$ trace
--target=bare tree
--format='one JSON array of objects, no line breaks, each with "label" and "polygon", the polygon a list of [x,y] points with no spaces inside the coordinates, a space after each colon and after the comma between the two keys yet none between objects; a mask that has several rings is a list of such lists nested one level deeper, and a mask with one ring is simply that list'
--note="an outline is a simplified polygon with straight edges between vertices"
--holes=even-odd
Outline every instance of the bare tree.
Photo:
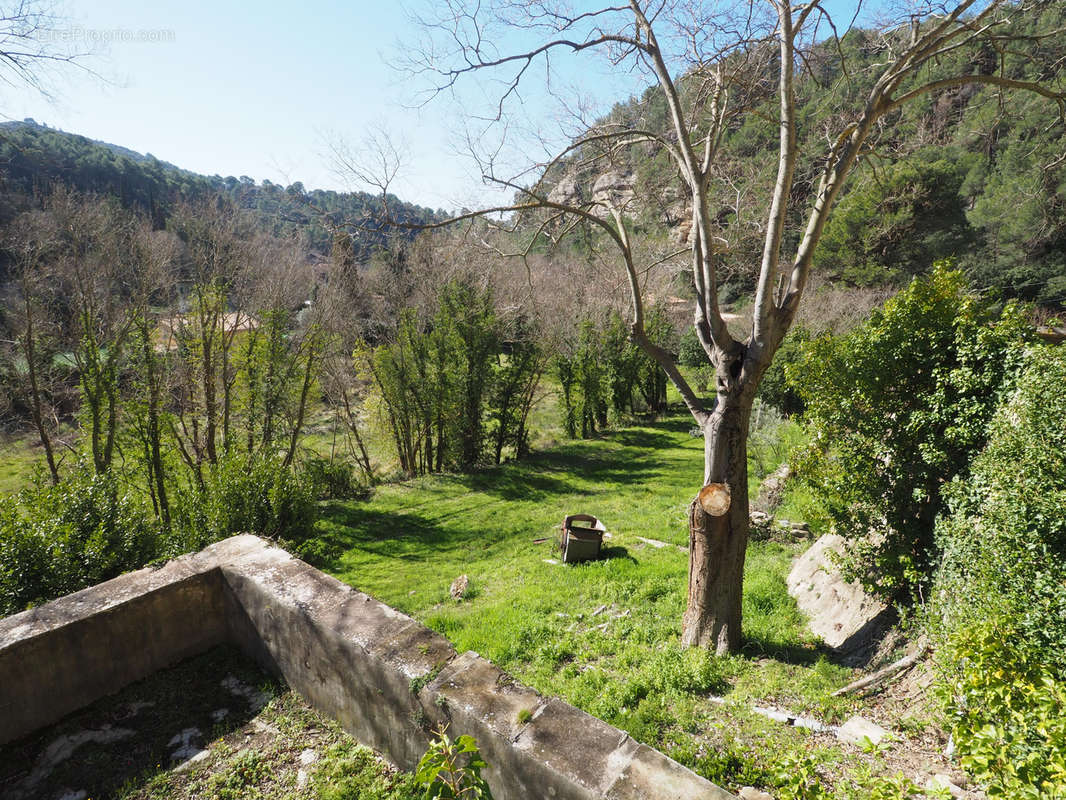
[{"label": "bare tree", "polygon": [[46,457],[46,461],[53,484],[61,482],[54,438],[59,426],[58,407],[62,405],[62,381],[53,376],[54,357],[60,337],[59,328],[53,319],[56,301],[55,282],[49,274],[57,247],[55,227],[50,216],[41,210],[20,215],[9,229],[5,243],[13,258],[13,278],[3,302],[3,327],[6,333],[3,354],[11,365],[11,372],[25,401]]},{"label": "bare tree", "polygon": [[84,62],[92,51],[75,35],[76,31],[62,12],[60,4],[51,0],[9,0],[0,4],[0,84],[11,87],[28,86],[47,96],[55,67],[75,66],[88,71]]},{"label": "bare tree", "polygon": [[[632,339],[659,363],[676,387],[705,436],[704,485],[691,507],[688,604],[683,621],[682,643],[733,651],[741,642],[741,589],[749,525],[746,456],[750,414],[758,385],[794,318],[808,283],[814,252],[843,184],[877,142],[882,122],[919,97],[969,84],[989,84],[1006,92],[1033,91],[1063,105],[1066,98],[1060,74],[1036,84],[1015,68],[1022,56],[1011,47],[1024,16],[1048,5],[1037,0],[956,0],[947,3],[914,1],[866,34],[876,56],[860,91],[841,92],[842,106],[820,108],[801,133],[796,86],[806,71],[814,81],[830,73],[854,82],[842,43],[847,25],[837,25],[821,1],[753,0],[749,2],[629,0],[581,11],[564,0],[452,0],[432,6],[434,16],[420,20],[427,37],[408,67],[434,80],[433,93],[449,93],[468,78],[499,89],[489,113],[480,117],[485,129],[511,130],[509,111],[529,81],[551,81],[556,59],[599,53],[646,85],[656,85],[667,107],[664,127],[610,117],[583,130],[543,160],[505,173],[499,145],[480,159],[485,179],[514,192],[515,202],[460,215],[456,219],[511,212],[516,229],[537,219],[524,254],[544,238],[582,229],[595,231],[614,248],[616,266],[629,284]],[[670,254],[642,255],[634,239],[635,195],[594,181],[636,145],[667,156],[673,172],[672,190],[691,218],[683,243],[695,296],[694,328],[717,373],[715,402],[707,404],[693,391],[668,352],[652,343],[645,330],[645,274]],[[762,199],[757,231],[762,241],[760,260],[749,267],[757,277],[751,325],[744,337],[731,334],[721,313],[719,294],[736,220],[737,194],[728,181],[726,135],[756,114],[769,119],[778,129],[777,177]],[[979,69],[975,58],[957,73],[943,73],[948,56],[980,48],[993,54],[994,69]],[[813,165],[809,186],[799,184],[803,165]],[[1062,36],[1062,31],[1044,31],[1038,37]],[[376,181],[387,197],[387,177]],[[817,144],[801,153],[801,142]]]},{"label": "bare tree", "polygon": [[239,215],[231,208],[201,203],[178,206],[172,218],[172,227],[184,245],[182,275],[185,284],[183,301],[189,307],[161,324],[168,330],[164,337],[178,352],[173,402],[175,413],[171,426],[181,457],[193,472],[199,485],[203,486],[203,464],[215,465],[228,446],[232,391],[235,374],[232,363],[234,339],[248,324],[247,308],[231,306],[231,299],[242,295],[233,291],[246,277],[247,265],[241,245],[246,238]]},{"label": "bare tree", "polygon": [[133,323],[123,254],[132,218],[128,213],[98,198],[83,196],[59,188],[44,202],[55,227],[58,249],[51,276],[66,296],[70,351],[80,383],[83,424],[94,469],[100,475],[111,469],[119,429],[120,373]]}]

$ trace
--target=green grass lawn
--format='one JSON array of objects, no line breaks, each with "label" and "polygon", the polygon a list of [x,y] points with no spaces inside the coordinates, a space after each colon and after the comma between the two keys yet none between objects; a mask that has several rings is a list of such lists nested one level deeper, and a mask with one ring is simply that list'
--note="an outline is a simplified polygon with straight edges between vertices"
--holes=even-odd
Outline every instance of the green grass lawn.
[{"label": "green grass lawn", "polygon": [[4,436],[0,441],[0,496],[16,493],[30,485],[37,469],[45,467],[44,452],[36,436],[29,433],[17,436]]},{"label": "green grass lawn", "polygon": [[[837,665],[807,631],[784,581],[792,557],[808,543],[753,542],[749,547],[745,575],[743,653],[725,659],[678,646],[687,579],[687,505],[702,479],[702,438],[690,436],[691,419],[675,417],[608,433],[595,440],[570,442],[526,460],[473,474],[432,476],[379,487],[368,501],[335,502],[325,506],[318,537],[303,550],[307,558],[341,579],[418,618],[453,641],[459,650],[475,650],[543,693],[557,695],[657,747],[711,779],[730,787],[751,784],[780,789],[794,780],[795,770],[781,769],[795,758],[818,767],[827,782],[854,766],[854,757],[830,742],[813,742],[803,731],[773,723],[748,711],[748,704],[772,705],[838,722],[850,713],[853,702],[830,698],[830,692],[853,678],[853,670]],[[611,534],[604,561],[572,566],[556,563],[555,541],[564,514],[590,512],[603,520]],[[460,573],[469,576],[470,590],[460,603],[449,597],[449,585]],[[772,459],[762,450],[753,454],[753,477],[773,469],[754,465]],[[642,537],[666,544],[658,547],[641,541]],[[796,436],[786,423],[781,435]]]},{"label": "green grass lawn", "polygon": [[[543,693],[559,696],[628,732],[730,789],[749,784],[770,789],[776,798],[868,797],[876,777],[888,771],[880,752],[865,754],[754,714],[752,704],[839,722],[861,707],[858,701],[831,698],[831,692],[855,676],[809,635],[784,583],[791,561],[809,542],[752,542],[748,548],[744,593],[744,649],[727,659],[678,646],[687,579],[687,506],[702,481],[703,439],[692,435],[692,419],[682,414],[614,430],[590,441],[560,441],[557,404],[549,389],[535,412],[539,449],[531,458],[465,475],[439,475],[380,485],[369,499],[324,503],[316,537],[303,545],[299,554],[345,581],[418,618],[453,641],[459,650],[473,649]],[[805,438],[799,425],[764,413],[749,438],[751,493]],[[562,517],[580,511],[601,517],[611,534],[603,561],[574,566],[559,564],[555,546]],[[7,443],[0,465],[0,492],[22,489],[40,453],[27,437]],[[822,521],[816,499],[797,485],[787,492],[778,516],[808,520],[817,533]],[[313,410],[303,448],[327,457],[334,447],[333,421],[326,409]],[[391,461],[385,438],[371,425],[368,443],[382,475],[388,475]],[[449,584],[464,573],[471,585],[461,603],[450,599]],[[904,792],[877,797],[908,797]]]}]

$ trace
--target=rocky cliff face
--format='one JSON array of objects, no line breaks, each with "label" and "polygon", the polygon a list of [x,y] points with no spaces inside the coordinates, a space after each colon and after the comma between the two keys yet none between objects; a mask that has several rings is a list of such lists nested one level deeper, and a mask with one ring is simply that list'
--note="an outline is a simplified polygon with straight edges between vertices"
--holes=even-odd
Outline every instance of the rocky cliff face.
[{"label": "rocky cliff face", "polygon": [[569,171],[555,184],[548,196],[550,202],[577,206],[592,205],[594,213],[609,213],[610,208],[616,209],[631,217],[643,218],[666,226],[672,243],[682,246],[689,244],[691,225],[691,205],[675,186],[653,191],[639,184],[638,176],[634,172],[615,169],[599,174],[581,174]]}]

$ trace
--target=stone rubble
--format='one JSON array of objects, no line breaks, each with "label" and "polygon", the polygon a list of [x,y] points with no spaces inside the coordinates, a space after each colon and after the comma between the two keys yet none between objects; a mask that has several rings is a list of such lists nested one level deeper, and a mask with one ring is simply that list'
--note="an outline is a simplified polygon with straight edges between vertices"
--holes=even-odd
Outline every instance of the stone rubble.
[{"label": "stone rubble", "polygon": [[890,733],[880,726],[860,716],[853,716],[836,730],[837,738],[844,742],[858,746],[863,746],[867,741],[875,747],[880,744]]}]

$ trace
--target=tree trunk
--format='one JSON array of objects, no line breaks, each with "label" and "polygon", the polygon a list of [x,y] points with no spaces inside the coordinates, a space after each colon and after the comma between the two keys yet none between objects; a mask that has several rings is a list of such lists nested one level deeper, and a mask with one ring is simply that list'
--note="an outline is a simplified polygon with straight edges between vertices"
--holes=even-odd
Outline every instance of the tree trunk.
[{"label": "tree trunk", "polygon": [[27,291],[25,303],[26,322],[25,327],[25,335],[22,339],[23,353],[27,363],[27,372],[30,386],[31,414],[46,456],[46,460],[53,485],[58,485],[60,480],[51,440],[44,424],[43,406],[37,371],[37,359],[32,307]]},{"label": "tree trunk", "polygon": [[293,462],[301,431],[304,423],[308,400],[314,377],[314,367],[316,363],[316,344],[313,339],[307,342],[307,357],[297,412],[293,425],[288,448],[283,461],[283,467],[289,467]]},{"label": "tree trunk", "polygon": [[147,412],[145,438],[149,479],[153,484],[160,519],[169,530],[170,524],[169,504],[165,484],[165,476],[161,452],[162,429],[161,418],[161,393],[155,353],[153,349],[151,331],[146,316],[142,316],[140,324],[140,331],[145,387],[145,398]]},{"label": "tree trunk", "polygon": [[740,389],[735,395],[719,395],[718,404],[704,426],[705,448],[705,469],[704,484],[723,484],[729,487],[729,506],[720,517],[707,512],[697,498],[690,507],[690,533],[688,603],[683,619],[682,645],[712,648],[719,654],[734,651],[739,647],[741,639],[741,589],[748,533],[747,437],[754,392]]}]

